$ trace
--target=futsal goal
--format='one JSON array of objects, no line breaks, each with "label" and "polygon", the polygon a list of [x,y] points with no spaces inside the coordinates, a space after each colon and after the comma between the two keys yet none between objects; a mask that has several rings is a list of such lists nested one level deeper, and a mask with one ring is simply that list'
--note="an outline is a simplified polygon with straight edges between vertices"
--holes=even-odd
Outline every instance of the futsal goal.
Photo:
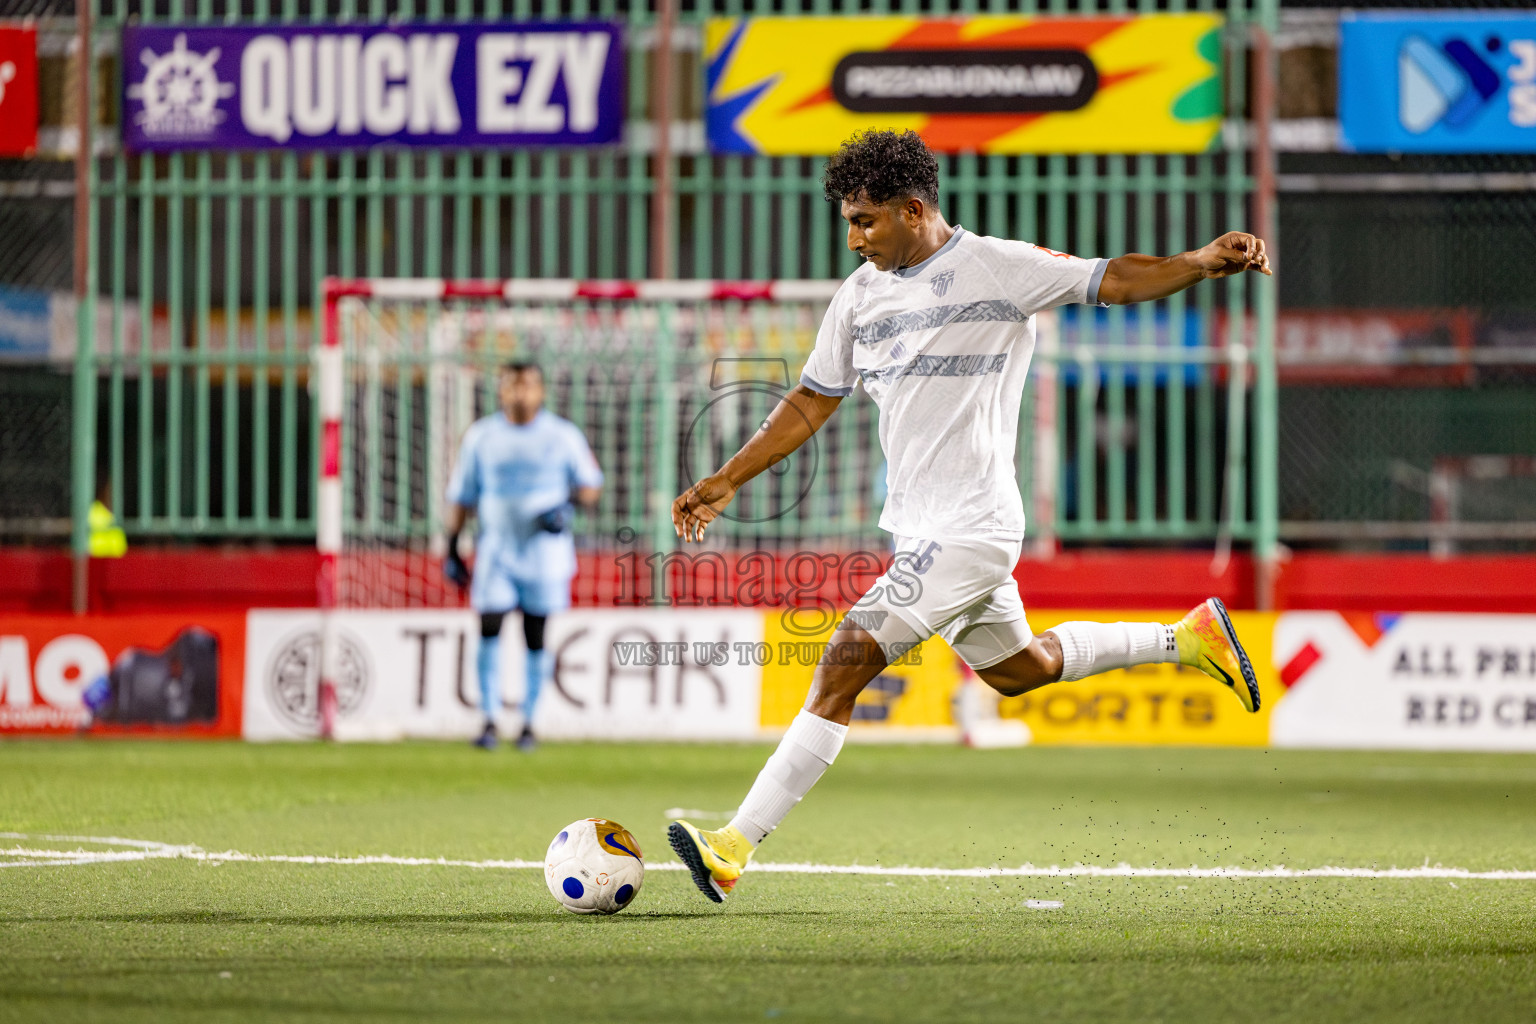
[{"label": "futsal goal", "polygon": [[[653,555],[674,550],[669,504],[686,484],[712,470],[746,441],[795,382],[837,281],[723,282],[701,281],[589,282],[558,280],[327,279],[323,286],[322,341],[316,364],[320,443],[317,511],[322,623],[315,715],[321,734],[329,734],[347,697],[346,668],[334,624],[336,609],[457,608],[465,598],[442,574],[448,478],[464,431],[475,419],[497,410],[496,370],[510,361],[534,362],[544,371],[547,407],[580,426],[608,479],[598,508],[578,514],[575,526],[579,566],[574,597],[576,605],[610,605],[647,599],[659,569]],[[741,494],[720,537],[740,546],[880,545],[878,496],[870,491],[880,457],[871,408],[841,417],[810,449],[780,464]]]}]

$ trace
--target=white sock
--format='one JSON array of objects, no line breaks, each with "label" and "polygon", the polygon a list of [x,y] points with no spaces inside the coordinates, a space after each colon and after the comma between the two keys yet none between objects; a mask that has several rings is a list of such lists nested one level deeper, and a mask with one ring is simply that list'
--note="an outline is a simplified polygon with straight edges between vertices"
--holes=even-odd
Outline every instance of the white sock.
[{"label": "white sock", "polygon": [[1060,624],[1049,630],[1059,639],[1063,658],[1062,681],[1071,681],[1107,671],[1145,664],[1155,664],[1179,661],[1174,625],[1154,623],[1105,623],[1077,621]]},{"label": "white sock", "polygon": [[731,822],[755,847],[774,829],[810,789],[835,759],[843,744],[849,728],[801,710],[791,724],[778,747],[768,760]]}]

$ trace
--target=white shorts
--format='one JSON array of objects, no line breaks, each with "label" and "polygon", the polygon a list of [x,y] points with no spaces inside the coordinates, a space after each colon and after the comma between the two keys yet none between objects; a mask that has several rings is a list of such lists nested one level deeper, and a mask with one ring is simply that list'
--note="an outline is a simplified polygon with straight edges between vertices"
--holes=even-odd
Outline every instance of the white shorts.
[{"label": "white shorts", "polygon": [[994,666],[1027,646],[1033,638],[1012,572],[1022,551],[1022,539],[955,538],[934,540],[897,537],[893,564],[849,612],[848,618],[880,643],[889,663],[932,635],[941,636],[969,666],[978,670]]}]

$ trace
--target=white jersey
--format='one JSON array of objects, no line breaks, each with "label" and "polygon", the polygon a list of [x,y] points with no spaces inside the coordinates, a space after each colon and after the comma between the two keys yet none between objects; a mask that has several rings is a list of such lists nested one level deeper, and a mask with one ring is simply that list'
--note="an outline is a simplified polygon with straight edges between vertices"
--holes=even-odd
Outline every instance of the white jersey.
[{"label": "white jersey", "polygon": [[888,494],[879,526],[901,537],[981,536],[1022,539],[1026,523],[1014,463],[1020,405],[1035,341],[1035,313],[1061,304],[1096,302],[1106,260],[1084,260],[1024,242],[975,235],[957,227],[951,240],[923,264],[885,273],[866,263],[847,278],[830,303],[800,382],[825,395],[844,396],[860,381],[879,409],[879,436],[887,462]]}]

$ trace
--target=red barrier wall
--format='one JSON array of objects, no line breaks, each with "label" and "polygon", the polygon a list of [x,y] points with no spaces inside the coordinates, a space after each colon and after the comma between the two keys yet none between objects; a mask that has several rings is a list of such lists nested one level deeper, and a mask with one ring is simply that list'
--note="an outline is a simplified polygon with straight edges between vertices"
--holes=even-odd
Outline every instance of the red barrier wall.
[{"label": "red barrier wall", "polygon": [[[267,551],[233,548],[137,549],[120,559],[92,559],[90,569],[90,607],[93,612],[125,613],[194,608],[213,611],[242,611],[251,607],[314,607],[318,557],[313,548],[276,548]],[[68,612],[71,607],[72,563],[68,553],[47,549],[0,549],[0,612]]]},{"label": "red barrier wall", "polygon": [[[1436,560],[1423,556],[1296,553],[1282,568],[1276,591],[1278,610],[1536,612],[1536,556],[1480,556]],[[121,559],[92,561],[90,595],[92,612],[125,613],[177,610],[235,611],[251,607],[313,607],[317,561],[314,550],[300,547],[259,550],[233,548],[137,549]],[[1027,606],[1121,608],[1186,607],[1214,593],[1236,610],[1253,607],[1254,576],[1252,559],[1236,553],[1219,574],[1213,574],[1210,551],[1088,551],[1064,553],[1051,561],[1023,560],[1014,571]],[[70,609],[71,562],[66,553],[43,549],[0,549],[0,614],[62,612]],[[814,587],[797,587],[788,582],[785,559],[774,558],[772,593],[809,600],[818,595],[837,604],[846,603],[835,575]],[[622,592],[627,555],[588,553],[580,559],[588,593],[594,576],[608,579],[608,592]],[[727,556],[726,594],[740,594],[736,553]],[[649,573],[641,559],[637,571]],[[683,570],[673,567],[674,582]]]},{"label": "red barrier wall", "polygon": [[1429,611],[1507,613],[1536,613],[1536,556],[1485,556],[1438,559],[1411,555],[1348,555],[1298,552],[1283,568],[1277,589],[1278,609],[1312,609],[1350,611]]}]

